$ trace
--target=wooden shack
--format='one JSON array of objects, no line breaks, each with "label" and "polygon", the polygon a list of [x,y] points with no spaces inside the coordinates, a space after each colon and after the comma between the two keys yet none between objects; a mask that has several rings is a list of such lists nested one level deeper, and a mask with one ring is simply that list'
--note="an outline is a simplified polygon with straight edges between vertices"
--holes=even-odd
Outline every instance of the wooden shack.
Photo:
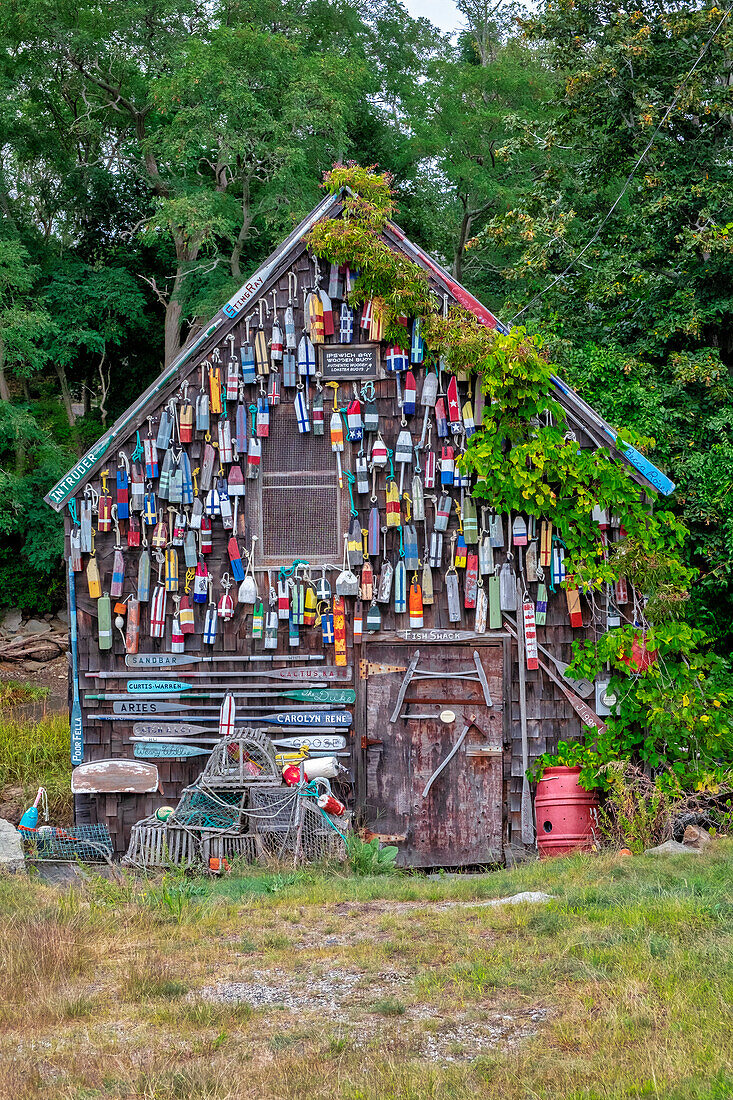
[{"label": "wooden shack", "polygon": [[[201,770],[208,741],[200,729],[216,729],[222,691],[236,692],[237,724],[258,725],[262,711],[298,723],[296,701],[274,693],[319,683],[354,689],[343,780],[336,787],[365,829],[398,845],[403,866],[476,866],[515,857],[532,839],[520,828],[523,764],[580,731],[580,714],[604,714],[603,688],[581,701],[559,678],[557,661],[570,661],[572,641],[600,627],[583,596],[572,626],[564,592],[550,583],[545,623],[537,626],[539,667],[527,669],[517,650],[524,624],[510,593],[518,551],[513,518],[472,507],[470,482],[455,463],[468,434],[481,423],[481,394],[474,382],[443,375],[416,333],[404,361],[387,347],[368,308],[348,308],[349,269],[317,266],[304,240],[316,222],[342,215],[343,192],[324,199],[45,499],[66,517],[66,550],[74,579],[83,746],[75,744],[76,762],[146,755],[158,764],[158,793],[92,792],[91,819],[108,824],[117,852],[125,851],[133,824],[163,803],[171,803]],[[648,491],[671,491],[668,480],[628,447],[620,455],[612,428],[559,378],[555,391],[581,447],[606,447]],[[382,239],[425,271],[438,301],[465,306],[485,325],[505,331],[493,315],[390,221]],[[528,589],[537,608],[539,558],[559,548],[540,545],[541,531],[530,523],[524,552],[534,554]],[[207,701],[153,693],[147,678],[190,684],[213,696]],[[477,623],[477,590],[492,581],[492,606]],[[355,576],[358,595],[338,596],[348,572]],[[201,756],[172,755],[172,744],[198,746]],[[343,433],[343,451],[332,450],[333,417]],[[166,655],[176,652],[199,660],[176,665]],[[520,714],[520,672],[527,706]]]}]

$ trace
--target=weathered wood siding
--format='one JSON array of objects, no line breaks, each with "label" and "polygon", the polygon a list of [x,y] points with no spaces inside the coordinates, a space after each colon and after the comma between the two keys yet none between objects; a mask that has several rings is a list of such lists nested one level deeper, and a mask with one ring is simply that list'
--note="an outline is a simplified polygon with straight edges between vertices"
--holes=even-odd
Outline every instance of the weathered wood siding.
[{"label": "weathered wood siding", "polygon": [[[460,783],[454,791],[443,790],[439,820],[431,820],[431,810],[420,818],[425,842],[410,846],[404,861],[424,865],[446,863],[451,836],[456,838],[463,863],[501,857],[502,844],[517,844],[521,782],[521,753],[515,644],[505,641],[482,649],[497,709],[481,719],[506,748],[504,775],[494,758],[465,764]],[[376,804],[387,813],[390,789],[399,790],[411,769],[414,789],[433,770],[451,744],[451,732],[438,737],[432,725],[413,733],[385,728],[383,718],[387,701],[379,682],[359,683],[359,657],[375,653],[394,664],[404,664],[405,646],[381,641],[382,637],[407,625],[407,616],[395,616],[392,606],[382,605],[383,630],[354,651],[350,614],[347,620],[349,655],[358,692],[351,738],[353,751],[349,777],[352,788],[342,787],[342,793],[355,798],[362,819]],[[111,711],[111,704],[85,701],[86,693],[123,691],[127,674],[123,638],[115,630],[112,652],[100,653],[97,642],[96,601],[89,597],[83,572],[77,576],[80,682],[83,707],[86,760],[132,755],[130,721],[98,722],[97,714]],[[162,804],[174,803],[182,789],[200,773],[205,757],[157,761],[163,790],[155,796],[100,795],[92,799],[92,817],[108,822],[118,852],[125,849],[132,824]],[[528,704],[532,757],[552,747],[558,739],[579,732],[578,720],[555,686],[541,672],[528,674]],[[261,291],[271,304],[273,285],[277,288],[280,320],[288,299],[288,269],[296,270],[300,284],[296,330],[302,332],[302,289],[313,284],[313,268],[301,244]],[[244,655],[263,651],[263,642],[251,639],[251,616],[238,608],[231,624],[220,623],[214,654]],[[540,640],[567,661],[571,642],[580,633],[569,628],[564,594],[560,592],[549,602],[547,627],[538,629]],[[381,430],[387,446],[393,449],[400,425],[394,376],[384,374],[376,385]],[[435,603],[425,607],[425,626],[449,627],[442,575],[447,567],[450,541],[445,535],[443,570],[434,572]],[[221,573],[230,569],[226,549],[229,533],[214,521],[213,552],[206,558],[218,598]],[[300,648],[289,649],[286,624],[280,623],[279,654],[323,653],[320,627],[301,629]],[[169,651],[172,606],[169,601],[166,639],[154,642],[149,636],[149,604],[141,607],[140,651]],[[95,535],[103,591],[109,591],[115,534]],[[200,356],[195,358],[162,396],[155,416],[188,376],[191,397],[198,389]],[[112,490],[118,449],[133,453],[136,428],[145,436],[148,426],[143,419],[109,455],[110,483]],[[196,634],[186,637],[186,653],[212,652],[202,644],[204,605],[195,605]],[[283,403],[271,411],[271,419],[286,418],[292,432],[297,433],[292,390],[282,390]],[[311,503],[305,494],[298,521],[292,524],[291,557],[300,559],[299,526],[309,524]],[[446,670],[464,662],[471,646],[442,649],[439,657]],[[126,549],[126,595],[134,589],[139,551]],[[469,822],[471,798],[485,803],[486,821],[479,826]],[[249,545],[256,526],[250,492],[245,510],[247,533],[240,543]],[[85,676],[93,670],[117,670],[124,676],[118,681],[96,681]],[[223,662],[216,665],[216,672],[230,672],[234,681],[252,666]],[[199,434],[188,448],[192,469],[199,465],[204,442]],[[387,549],[393,564],[397,559],[399,532],[390,529]],[[352,469],[359,445],[345,443],[344,469]],[[370,497],[356,497],[363,528],[367,526]],[[267,609],[268,577],[260,567],[257,583]],[[420,436],[422,413],[420,406],[410,425],[415,442]],[[382,472],[378,485],[379,504],[384,522],[385,480]],[[244,317],[234,327],[237,352],[244,339]],[[387,740],[380,755],[366,747],[371,739]],[[464,612],[462,629],[473,628],[473,611]],[[344,487],[342,514],[348,524],[348,494]],[[428,531],[432,529],[433,505],[426,500]],[[350,384],[340,389],[342,405],[351,395]],[[225,367],[229,347],[221,337],[222,358]],[[464,694],[465,706],[475,701],[471,689]],[[185,680],[185,669],[178,669],[171,678]],[[393,831],[401,832],[396,805]],[[325,650],[326,663],[333,663],[333,649]],[[355,341],[363,339],[356,316]],[[424,526],[417,524],[420,543],[424,541]],[[185,574],[180,554],[181,593]],[[455,511],[451,515],[451,531],[457,527]],[[495,552],[497,565],[504,560],[502,551]],[[461,401],[465,400],[466,384],[461,384]],[[218,677],[213,683],[224,686],[228,681]],[[417,368],[419,397],[422,371]],[[380,561],[372,559],[376,575]],[[242,711],[237,722],[247,723]],[[326,437],[329,413],[326,399]],[[249,388],[248,401],[257,395]],[[432,447],[438,442],[433,428]],[[431,698],[443,697],[436,689]]]}]

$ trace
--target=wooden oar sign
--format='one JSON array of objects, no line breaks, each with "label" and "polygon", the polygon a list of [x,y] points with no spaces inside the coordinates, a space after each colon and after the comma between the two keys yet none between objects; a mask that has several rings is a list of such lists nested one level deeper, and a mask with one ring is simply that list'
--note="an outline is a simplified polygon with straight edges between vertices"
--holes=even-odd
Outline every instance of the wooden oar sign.
[{"label": "wooden oar sign", "polygon": [[[243,716],[243,720],[250,724],[262,724],[282,726],[339,726],[343,727],[350,726],[352,722],[352,714],[347,711],[313,711],[295,710],[269,714]],[[186,704],[173,702],[143,702],[135,700],[114,702],[112,715],[94,715],[95,720],[122,720],[129,715],[155,715],[192,710]],[[202,711],[209,710],[219,713],[220,707],[198,707]]]},{"label": "wooden oar sign", "polygon": [[[296,690],[279,690],[273,685],[261,685],[261,690],[252,692],[232,692],[236,698],[254,698],[258,699],[273,698],[285,698],[299,702],[326,703],[341,705],[347,705],[355,702],[355,689],[323,688],[307,688]],[[176,681],[144,681],[128,681],[126,687],[128,695],[134,696],[173,695],[184,695],[188,698],[216,698],[225,696],[227,692],[223,689],[211,692],[199,691],[199,685]],[[87,694],[87,699],[96,698]]]}]

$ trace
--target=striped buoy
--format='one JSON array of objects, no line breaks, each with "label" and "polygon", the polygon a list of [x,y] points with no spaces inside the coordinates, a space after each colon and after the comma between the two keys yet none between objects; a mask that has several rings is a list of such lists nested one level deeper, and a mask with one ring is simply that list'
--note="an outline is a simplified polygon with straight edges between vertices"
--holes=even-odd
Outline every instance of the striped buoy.
[{"label": "striped buoy", "polygon": [[175,547],[169,546],[165,552],[165,588],[167,592],[174,593],[178,591],[178,555]]},{"label": "striped buoy", "polygon": [[279,579],[277,590],[277,611],[278,619],[284,621],[289,619],[290,615],[290,601],[289,586],[287,580]]},{"label": "striped buoy", "polygon": [[236,715],[236,707],[233,693],[227,693],[221,705],[219,719],[219,734],[220,738],[229,737],[233,736],[235,731]]},{"label": "striped buoy", "polygon": [[464,607],[467,609],[472,609],[476,607],[478,576],[478,556],[476,552],[472,551],[467,553],[466,569],[464,581]]},{"label": "striped buoy", "polygon": [[101,651],[111,650],[113,644],[112,627],[112,608],[110,596],[105,594],[98,599],[97,604],[98,634],[98,646]]},{"label": "striped buoy", "polygon": [[424,623],[423,612],[423,607],[422,590],[415,575],[411,583],[409,594],[409,623],[411,628],[422,628]]},{"label": "striped buoy", "polygon": [[399,527],[401,524],[401,517],[399,491],[396,482],[391,478],[387,480],[386,491],[386,523],[387,527]]},{"label": "striped buoy", "polygon": [[353,311],[346,302],[342,302],[340,313],[339,338],[341,343],[351,343],[353,339],[354,319]]},{"label": "striped buoy", "polygon": [[363,561],[360,583],[360,598],[366,602],[370,602],[373,596],[374,576],[371,563],[368,558]]},{"label": "striped buoy", "polygon": [[113,561],[113,570],[110,591],[111,596],[117,598],[121,596],[123,591],[125,574],[125,563],[124,556],[121,549],[115,549]]},{"label": "striped buoy", "polygon": [[217,429],[219,448],[219,457],[221,463],[231,463],[233,454],[231,432],[231,427],[228,419],[222,418],[218,420]]},{"label": "striped buoy", "polygon": [[236,537],[232,536],[228,541],[228,554],[232,571],[232,575],[234,580],[239,583],[244,579],[244,569],[239,548],[238,542]]},{"label": "striped buoy", "polygon": [[358,399],[354,397],[349,404],[347,408],[347,437],[350,442],[354,442],[361,441],[363,434],[363,426],[361,412],[361,405]]},{"label": "striped buoy", "polygon": [[200,552],[203,554],[210,554],[213,549],[212,532],[211,519],[206,515],[201,516],[200,537]]},{"label": "striped buoy", "polygon": [[448,445],[444,445],[441,450],[441,485],[446,486],[451,486],[454,482],[454,472],[455,468],[454,453],[453,447]]},{"label": "striped buoy", "polygon": [[174,613],[172,621],[171,636],[171,652],[176,653],[184,653],[184,648],[185,636],[184,636],[178,613]]},{"label": "striped buoy", "polygon": [[151,638],[163,638],[165,631],[166,597],[166,591],[164,586],[159,584],[155,588],[150,604],[150,634]]},{"label": "striped buoy", "polygon": [[214,645],[216,640],[218,623],[218,615],[216,606],[212,601],[207,607],[204,626],[203,637],[204,644],[209,645]]},{"label": "striped buoy", "polygon": [[396,614],[404,614],[407,609],[407,586],[406,569],[404,560],[400,559],[395,569],[394,580],[394,609]]},{"label": "striped buoy", "polygon": [[517,514],[514,519],[512,527],[512,542],[514,546],[526,546],[528,541],[527,530],[525,519],[521,514]]},{"label": "striped buoy", "polygon": [[438,501],[434,526],[436,531],[441,532],[447,531],[448,527],[451,508],[453,503],[450,495],[446,493],[442,493]]},{"label": "striped buoy", "polygon": [[[304,434],[310,432],[310,423],[307,405],[304,391],[302,387],[299,387],[296,393],[294,401],[294,406],[296,417],[296,421],[299,433]],[[323,415],[323,408],[321,404],[321,424]]]},{"label": "striped buoy", "polygon": [[330,295],[322,290],[319,290],[322,308],[323,320],[323,329],[325,337],[334,335],[334,325],[333,308]]},{"label": "striped buoy", "polygon": [[413,416],[416,410],[416,381],[412,371],[408,371],[405,377],[403,389],[403,398],[402,411],[404,416]]},{"label": "striped buoy", "polygon": [[257,400],[256,413],[256,435],[258,439],[269,437],[270,416],[268,400],[266,396],[260,395]]},{"label": "striped buoy", "polygon": [[446,412],[444,399],[440,397],[436,400],[435,410],[436,426],[438,438],[447,438],[449,434],[448,422]]},{"label": "striped buoy", "polygon": [[182,597],[179,609],[179,619],[181,630],[183,634],[193,634],[195,631],[195,623],[194,612],[189,595],[187,593]]}]

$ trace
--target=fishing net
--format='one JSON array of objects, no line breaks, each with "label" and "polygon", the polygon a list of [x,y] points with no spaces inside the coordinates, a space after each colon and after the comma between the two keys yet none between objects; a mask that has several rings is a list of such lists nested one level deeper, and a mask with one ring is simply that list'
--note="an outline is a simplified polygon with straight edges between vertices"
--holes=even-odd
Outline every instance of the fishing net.
[{"label": "fishing net", "polygon": [[252,783],[279,783],[280,774],[276,764],[274,751],[269,737],[260,730],[250,728],[236,729],[233,734],[226,737],[215,746],[200,779],[203,786],[218,788],[233,786],[242,788]]},{"label": "fishing net", "polygon": [[170,823],[190,828],[219,829],[233,829],[240,825],[244,794],[242,790],[224,790],[219,792],[199,786],[198,783],[184,789],[178,805],[169,819]]},{"label": "fishing net", "polygon": [[59,827],[43,826],[34,830],[22,830],[24,852],[27,858],[39,861],[62,861],[109,862],[114,849],[107,824],[78,824],[68,829]]}]

